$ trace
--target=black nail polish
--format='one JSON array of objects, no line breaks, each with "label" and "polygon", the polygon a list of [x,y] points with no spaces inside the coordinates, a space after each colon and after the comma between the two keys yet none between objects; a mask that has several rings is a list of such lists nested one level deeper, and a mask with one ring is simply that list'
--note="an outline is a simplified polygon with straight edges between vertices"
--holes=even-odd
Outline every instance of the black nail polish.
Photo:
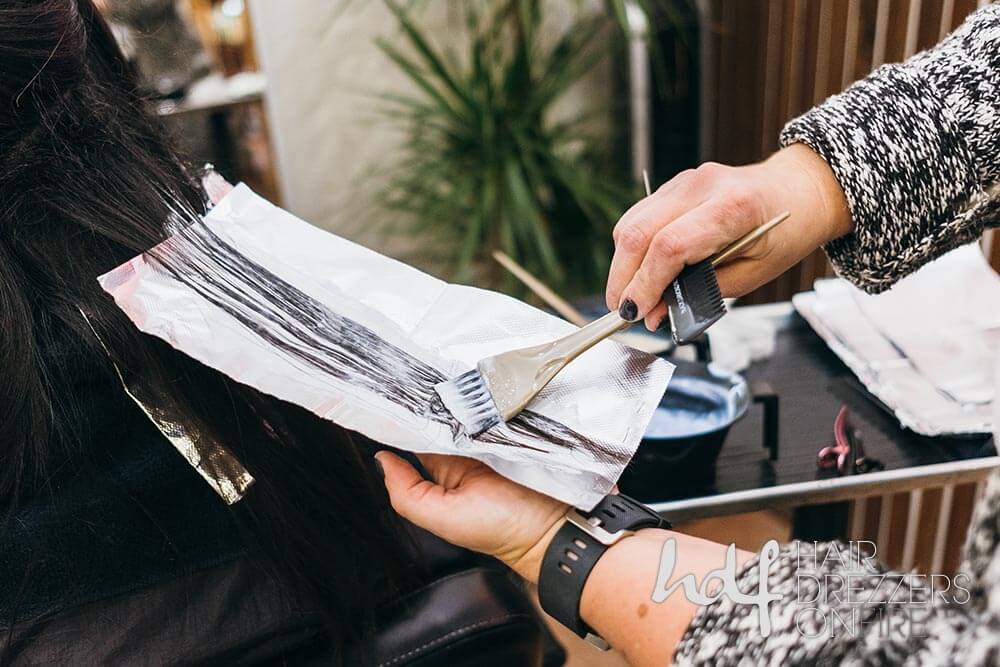
[{"label": "black nail polish", "polygon": [[638,308],[634,301],[630,299],[626,299],[621,305],[619,309],[619,314],[621,318],[630,322],[634,322],[637,318],[638,314]]},{"label": "black nail polish", "polygon": [[669,331],[670,325],[670,320],[669,315],[665,315],[660,321],[657,327],[657,331]]},{"label": "black nail polish", "polygon": [[381,462],[377,457],[374,460],[377,472],[380,478],[384,480],[385,476],[383,466]]}]

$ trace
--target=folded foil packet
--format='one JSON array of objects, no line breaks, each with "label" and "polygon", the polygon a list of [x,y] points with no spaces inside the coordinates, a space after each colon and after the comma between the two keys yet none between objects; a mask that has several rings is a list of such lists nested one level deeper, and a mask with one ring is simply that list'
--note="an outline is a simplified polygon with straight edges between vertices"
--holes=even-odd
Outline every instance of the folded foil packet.
[{"label": "folded foil packet", "polygon": [[404,264],[312,226],[239,185],[201,220],[177,232],[163,243],[99,278],[100,283],[138,328],[241,383],[300,406],[377,441],[409,451],[472,456],[514,481],[584,509],[590,509],[611,489],[635,451],[673,372],[672,364],[612,341],[601,342],[569,365],[520,416],[472,438],[443,405],[433,386],[474,367],[479,359],[504,351],[548,341],[572,331],[574,326],[503,294],[444,282]]},{"label": "folded foil packet", "polygon": [[822,279],[815,282],[814,291],[794,295],[793,305],[862,382],[869,391],[894,412],[902,425],[922,435],[979,436],[1000,427],[993,419],[997,385],[994,369],[1000,361],[1000,277],[990,267],[977,243],[951,251],[907,277],[883,294],[869,295],[841,279]]}]

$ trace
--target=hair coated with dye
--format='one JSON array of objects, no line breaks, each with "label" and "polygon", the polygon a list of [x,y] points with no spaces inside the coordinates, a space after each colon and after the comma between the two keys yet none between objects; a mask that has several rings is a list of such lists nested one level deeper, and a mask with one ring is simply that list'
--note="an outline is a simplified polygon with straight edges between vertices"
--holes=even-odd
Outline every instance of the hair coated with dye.
[{"label": "hair coated with dye", "polygon": [[356,636],[370,619],[373,601],[364,572],[375,572],[403,586],[411,576],[397,525],[369,456],[343,429],[219,375],[150,337],[140,334],[99,288],[96,277],[164,240],[170,232],[187,224],[204,208],[203,193],[167,144],[162,129],[147,112],[120,51],[91,0],[0,0],[0,370],[0,501],[5,512],[2,532],[19,504],[45,493],[59,493],[49,486],[52,471],[76,460],[88,460],[104,446],[95,431],[92,373],[106,378],[101,391],[121,392],[110,362],[79,312],[83,308],[120,368],[155,381],[164,399],[232,450],[258,481],[235,510],[252,541],[271,565],[270,570],[318,604],[336,641]]}]

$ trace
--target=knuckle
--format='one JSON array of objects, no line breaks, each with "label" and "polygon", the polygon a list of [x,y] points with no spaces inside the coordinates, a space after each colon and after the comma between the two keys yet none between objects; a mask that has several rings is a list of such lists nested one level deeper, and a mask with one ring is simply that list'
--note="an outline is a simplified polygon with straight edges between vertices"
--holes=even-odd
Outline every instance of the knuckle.
[{"label": "knuckle", "polygon": [[627,252],[638,252],[644,250],[647,246],[649,242],[648,235],[639,224],[632,223],[616,227],[616,233],[615,242],[618,248]]},{"label": "knuckle", "polygon": [[616,240],[622,229],[630,225],[634,224],[639,211],[641,202],[632,205],[619,219],[612,230],[612,236],[613,240]]},{"label": "knuckle", "polygon": [[705,162],[698,166],[696,170],[699,177],[705,181],[713,181],[721,177],[725,172],[727,168],[722,164],[715,162]]},{"label": "knuckle", "polygon": [[744,186],[735,186],[730,189],[726,197],[719,202],[719,210],[721,217],[733,219],[742,219],[753,215],[755,204],[755,199],[751,190]]},{"label": "knuckle", "polygon": [[674,176],[673,178],[659,186],[656,191],[659,194],[664,194],[670,189],[676,187],[687,187],[693,185],[698,179],[698,175],[696,169],[685,169]]},{"label": "knuckle", "polygon": [[615,225],[612,230],[612,234],[611,234],[613,242],[616,244],[618,243],[622,230],[628,223],[623,220],[619,220]]},{"label": "knuckle", "polygon": [[670,257],[679,256],[683,256],[684,249],[681,241],[676,234],[668,227],[662,230],[653,240],[651,244],[651,250],[658,256]]}]

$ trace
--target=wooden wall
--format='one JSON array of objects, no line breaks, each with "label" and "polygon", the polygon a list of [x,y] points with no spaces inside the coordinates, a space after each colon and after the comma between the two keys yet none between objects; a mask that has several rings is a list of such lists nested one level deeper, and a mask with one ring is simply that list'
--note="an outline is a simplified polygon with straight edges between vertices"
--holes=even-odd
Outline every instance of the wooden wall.
[{"label": "wooden wall", "polygon": [[[731,164],[755,162],[777,149],[777,136],[784,123],[885,63],[900,61],[940,40],[984,1],[980,0],[698,0],[704,22],[701,102],[703,111],[700,144],[702,159]],[[818,251],[782,276],[743,299],[746,304],[787,299],[796,292],[810,288],[815,279],[831,272],[824,255]],[[1000,242],[991,248],[995,266],[1000,267]]]},{"label": "wooden wall", "polygon": [[[985,1],[981,0],[698,0],[705,25],[703,29],[701,159],[741,165],[761,159],[777,149],[777,136],[784,123],[885,63],[897,62],[936,43]],[[884,560],[894,567],[936,573],[954,573],[958,565],[960,549],[979,486],[973,483],[958,486],[869,498],[852,503],[849,539],[876,540]],[[782,276],[747,297],[745,303],[782,300],[811,287],[816,278],[832,273],[823,253],[818,251]],[[1000,233],[995,233],[982,244],[994,267],[1000,270]]]}]

